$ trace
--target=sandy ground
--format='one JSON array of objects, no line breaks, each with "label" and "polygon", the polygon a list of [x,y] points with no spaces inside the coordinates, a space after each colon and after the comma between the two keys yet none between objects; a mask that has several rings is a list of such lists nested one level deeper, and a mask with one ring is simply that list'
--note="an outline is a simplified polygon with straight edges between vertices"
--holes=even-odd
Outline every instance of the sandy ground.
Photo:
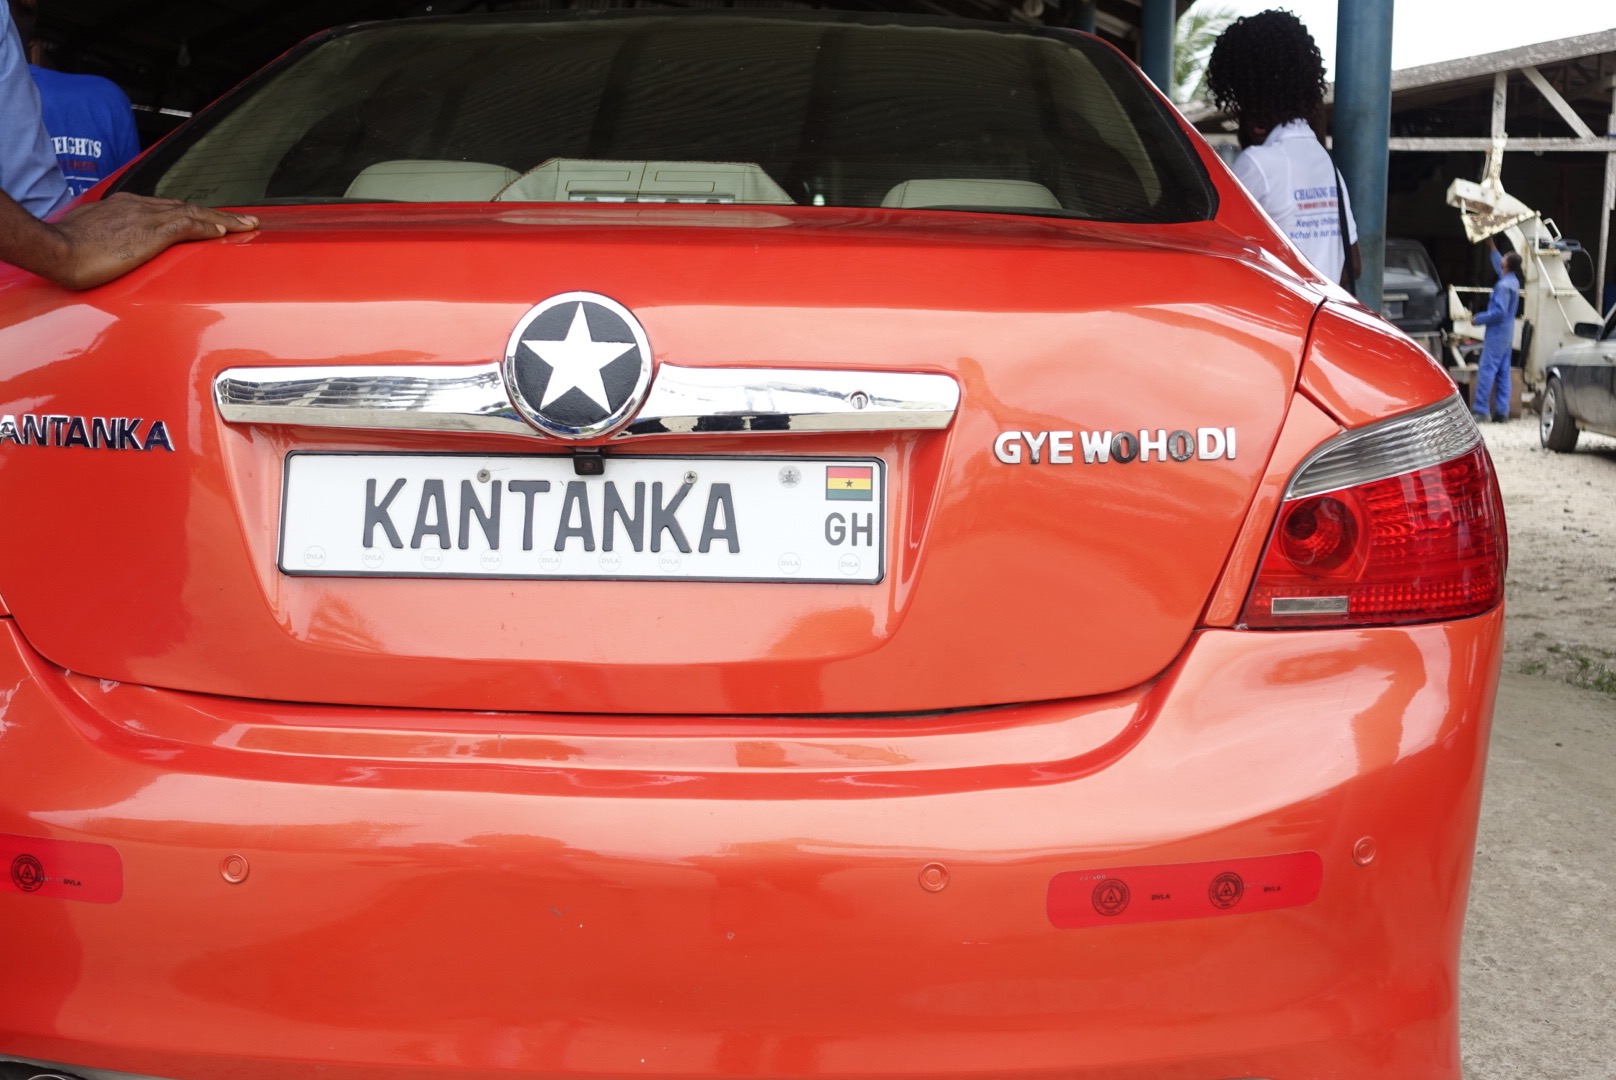
[{"label": "sandy ground", "polygon": [[1540,449],[1535,415],[1502,425],[1484,425],[1483,431],[1499,475],[1510,533],[1510,562],[1507,583],[1506,671],[1537,674],[1616,691],[1616,439],[1583,433],[1574,454],[1557,454]]},{"label": "sandy ground", "polygon": [[1616,440],[1585,435],[1573,456],[1539,450],[1534,418],[1483,428],[1504,492],[1511,539],[1511,560],[1507,585],[1506,656],[1494,730],[1462,960],[1462,1040],[1466,1080],[1607,1080],[1616,1075],[1616,864]]}]

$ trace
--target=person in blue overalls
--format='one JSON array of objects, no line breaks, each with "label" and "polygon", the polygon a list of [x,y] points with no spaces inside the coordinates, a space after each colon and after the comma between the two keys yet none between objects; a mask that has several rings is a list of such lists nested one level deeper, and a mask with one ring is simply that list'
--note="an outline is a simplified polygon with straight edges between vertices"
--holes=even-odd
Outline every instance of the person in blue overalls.
[{"label": "person in blue overalls", "polygon": [[1510,364],[1513,346],[1514,326],[1519,301],[1520,283],[1516,275],[1521,265],[1521,257],[1516,251],[1501,255],[1490,236],[1487,241],[1492,265],[1498,276],[1487,309],[1472,319],[1473,325],[1486,327],[1481,356],[1473,387],[1471,407],[1478,423],[1490,418],[1496,423],[1507,422],[1510,413],[1511,389]]}]

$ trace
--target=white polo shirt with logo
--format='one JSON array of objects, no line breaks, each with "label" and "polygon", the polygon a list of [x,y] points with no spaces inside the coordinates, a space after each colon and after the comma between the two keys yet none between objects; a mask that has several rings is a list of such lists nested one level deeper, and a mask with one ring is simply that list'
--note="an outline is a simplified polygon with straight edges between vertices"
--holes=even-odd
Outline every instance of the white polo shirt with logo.
[{"label": "white polo shirt with logo", "polygon": [[1341,242],[1337,174],[1331,158],[1306,120],[1297,119],[1275,128],[1261,145],[1249,147],[1236,158],[1232,171],[1279,227],[1324,277],[1339,282],[1345,263],[1346,247],[1358,240],[1349,197],[1341,190],[1339,197],[1344,201],[1349,237],[1347,246]]}]

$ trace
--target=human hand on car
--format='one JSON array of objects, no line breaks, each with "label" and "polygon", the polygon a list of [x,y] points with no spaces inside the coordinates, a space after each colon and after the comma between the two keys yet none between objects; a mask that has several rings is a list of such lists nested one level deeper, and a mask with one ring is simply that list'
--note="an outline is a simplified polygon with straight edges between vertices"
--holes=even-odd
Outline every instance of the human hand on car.
[{"label": "human hand on car", "polygon": [[8,198],[0,208],[0,258],[67,288],[85,289],[109,282],[138,267],[176,243],[220,237],[232,232],[250,231],[259,225],[255,217],[219,211],[180,201],[120,193],[73,209],[55,223],[38,222]]}]

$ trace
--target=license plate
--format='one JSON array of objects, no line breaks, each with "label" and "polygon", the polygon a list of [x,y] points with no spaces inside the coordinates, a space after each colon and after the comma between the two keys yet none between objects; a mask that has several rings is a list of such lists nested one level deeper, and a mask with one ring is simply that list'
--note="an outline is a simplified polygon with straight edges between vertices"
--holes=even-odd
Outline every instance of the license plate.
[{"label": "license plate", "polygon": [[884,462],[870,458],[606,457],[602,476],[577,476],[571,456],[295,453],[286,457],[278,567],[287,575],[477,578],[536,578],[873,583],[883,579],[887,544]]},{"label": "license plate", "polygon": [[1403,301],[1388,301],[1383,304],[1383,315],[1389,319],[1398,319],[1404,317],[1405,307]]}]

